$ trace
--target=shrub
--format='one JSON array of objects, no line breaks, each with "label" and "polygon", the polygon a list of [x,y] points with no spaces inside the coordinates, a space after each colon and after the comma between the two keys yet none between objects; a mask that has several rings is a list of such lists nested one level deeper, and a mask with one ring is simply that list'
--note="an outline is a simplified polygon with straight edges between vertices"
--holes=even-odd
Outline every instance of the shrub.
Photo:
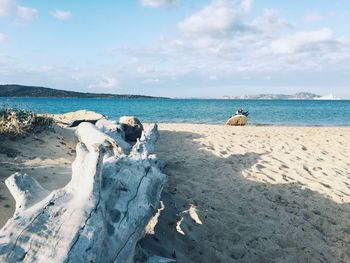
[{"label": "shrub", "polygon": [[35,132],[40,131],[48,127],[52,124],[52,120],[44,117],[38,116],[34,113],[28,110],[22,109],[15,109],[8,107],[3,107],[0,111],[0,135],[12,136],[14,137],[27,135],[29,133],[34,131]]}]

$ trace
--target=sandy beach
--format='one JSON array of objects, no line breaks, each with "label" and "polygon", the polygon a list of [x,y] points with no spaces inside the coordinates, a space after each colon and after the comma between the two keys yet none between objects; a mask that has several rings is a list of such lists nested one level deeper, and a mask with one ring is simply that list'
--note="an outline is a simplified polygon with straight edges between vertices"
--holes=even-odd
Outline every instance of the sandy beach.
[{"label": "sandy beach", "polygon": [[350,128],[256,127],[231,127],[220,125],[160,124],[160,138],[156,150],[157,156],[165,162],[165,172],[169,177],[168,184],[163,196],[164,208],[160,216],[155,236],[148,236],[143,244],[168,257],[175,254],[179,262],[350,262],[350,232]]},{"label": "sandy beach", "polygon": [[[350,262],[350,128],[308,127],[274,127],[270,126],[258,127],[230,127],[222,125],[178,124],[159,124],[160,136],[155,151],[164,164],[164,171],[168,176],[168,182],[162,195],[162,207],[155,228],[141,241],[141,245],[158,255],[170,258],[176,258],[178,262]],[[0,154],[0,225],[2,226],[14,211],[14,203],[3,182],[8,176],[17,171],[26,172],[35,177],[46,189],[58,189],[70,180],[70,166],[75,157],[74,150],[76,141],[71,130],[55,129],[14,141],[2,140],[1,147],[6,149],[10,156],[5,153]],[[10,149],[18,150],[14,157]]]},{"label": "sandy beach", "polygon": [[77,141],[72,130],[63,129],[55,125],[54,128],[35,134],[32,134],[27,137],[13,140],[1,137],[0,144],[2,151],[0,157],[0,228],[6,223],[7,219],[11,217],[15,209],[15,203],[4,182],[7,177],[16,172],[26,173],[32,176],[44,187],[49,190],[57,189],[66,185],[69,181],[71,177],[71,165],[75,158],[75,148]]}]

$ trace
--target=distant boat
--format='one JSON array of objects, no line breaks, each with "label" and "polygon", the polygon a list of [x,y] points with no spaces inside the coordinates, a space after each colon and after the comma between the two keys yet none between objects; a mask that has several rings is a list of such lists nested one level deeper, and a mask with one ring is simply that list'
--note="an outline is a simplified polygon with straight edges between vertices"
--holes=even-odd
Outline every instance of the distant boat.
[{"label": "distant boat", "polygon": [[324,96],[316,98],[314,99],[317,100],[340,100],[340,98],[336,97],[331,93],[331,94]]}]

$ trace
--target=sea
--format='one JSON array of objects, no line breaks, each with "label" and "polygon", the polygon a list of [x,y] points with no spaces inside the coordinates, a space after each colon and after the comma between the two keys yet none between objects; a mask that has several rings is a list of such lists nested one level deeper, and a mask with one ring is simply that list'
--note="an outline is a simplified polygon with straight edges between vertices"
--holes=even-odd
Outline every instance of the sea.
[{"label": "sea", "polygon": [[350,126],[350,100],[244,100],[200,99],[102,99],[80,98],[0,98],[0,106],[7,106],[26,109],[34,111],[38,113],[62,113],[84,109],[95,111],[105,115],[112,119],[118,119],[120,116],[131,115],[138,117],[142,122],[155,122],[196,123],[223,124],[239,108],[243,107],[245,111],[249,111],[249,125],[256,125],[297,126]]}]

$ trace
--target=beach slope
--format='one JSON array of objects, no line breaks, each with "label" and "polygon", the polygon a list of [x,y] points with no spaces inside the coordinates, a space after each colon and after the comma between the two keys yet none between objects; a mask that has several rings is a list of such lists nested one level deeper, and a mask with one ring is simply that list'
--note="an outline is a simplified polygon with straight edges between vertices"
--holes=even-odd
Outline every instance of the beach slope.
[{"label": "beach slope", "polygon": [[163,207],[155,231],[143,240],[143,245],[166,257],[174,256],[181,262],[350,262],[350,256],[350,132],[350,128],[286,127],[231,127],[220,125],[160,124],[160,138],[156,150],[159,158],[165,161],[165,172],[169,177],[168,185],[163,195]]}]

